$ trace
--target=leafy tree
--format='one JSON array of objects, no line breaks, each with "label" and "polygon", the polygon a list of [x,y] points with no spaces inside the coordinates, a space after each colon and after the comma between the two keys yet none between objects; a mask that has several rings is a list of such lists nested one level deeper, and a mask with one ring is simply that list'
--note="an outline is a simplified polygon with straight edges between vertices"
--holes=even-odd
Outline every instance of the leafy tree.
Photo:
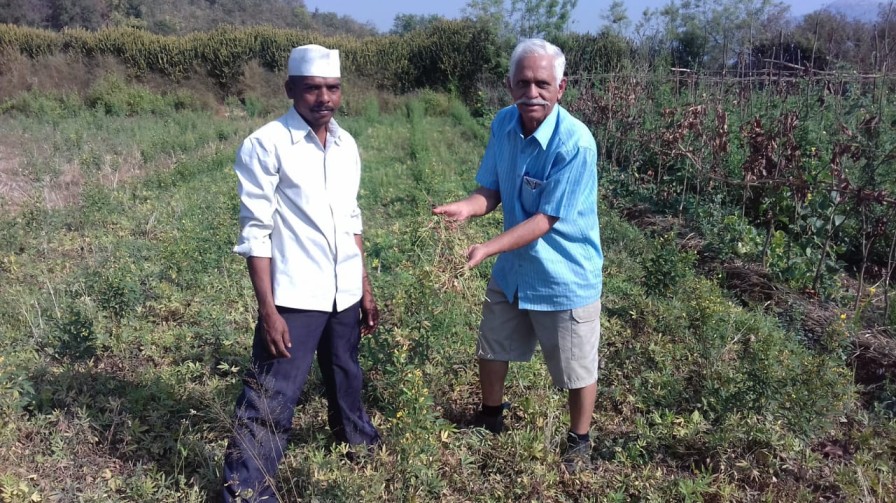
[{"label": "leafy tree", "polygon": [[771,33],[777,33],[786,28],[789,8],[778,0],[674,0],[659,10],[645,12],[645,17],[636,30],[642,36],[656,40],[655,33],[647,33],[651,29],[660,30],[660,38],[667,44],[675,64],[696,68],[718,69],[723,68],[743,54],[748,54],[752,45],[759,39],[769,39]]},{"label": "leafy tree", "polygon": [[875,28],[876,29],[874,51],[875,56],[873,62],[875,71],[886,72],[892,69],[896,58],[896,40],[893,39],[896,37],[896,3],[892,0],[887,3],[880,3],[878,18]]},{"label": "leafy tree", "polygon": [[341,34],[360,37],[376,35],[378,32],[375,26],[370,23],[362,23],[347,15],[340,15],[333,12],[323,12],[316,9],[311,13],[312,28],[326,35],[336,35]]},{"label": "leafy tree", "polygon": [[823,71],[828,68],[829,61],[825,52],[801,40],[795,39],[792,34],[786,34],[784,39],[762,41],[753,46],[751,51],[752,63],[753,68],[766,66],[776,69],[792,70],[794,66],[801,67],[808,67]]},{"label": "leafy tree", "polygon": [[155,33],[179,35],[195,31],[209,31],[223,24],[241,25],[269,25],[282,28],[317,30],[328,35],[343,34],[355,36],[364,36],[376,34],[376,29],[368,23],[361,23],[348,16],[341,16],[331,12],[308,11],[303,0],[0,0],[0,22],[54,29],[73,27],[96,29],[109,25],[141,28]]},{"label": "leafy tree", "polygon": [[567,31],[572,13],[579,0],[511,0],[510,17],[515,34],[524,37],[542,37],[548,39],[554,39],[559,35]]},{"label": "leafy tree", "polygon": [[704,64],[707,53],[708,41],[708,35],[698,26],[694,25],[690,25],[685,27],[677,33],[671,47],[671,55],[675,66],[678,67],[694,69],[701,68]]},{"label": "leafy tree", "polygon": [[614,35],[621,36],[627,31],[631,25],[625,5],[623,0],[612,0],[608,9],[600,16],[605,24],[602,30]]},{"label": "leafy tree", "polygon": [[633,48],[630,40],[625,37],[614,34],[606,30],[596,34],[567,33],[558,39],[557,44],[563,51],[567,59],[566,71],[567,75],[581,75],[618,72],[627,67],[631,61]]},{"label": "leafy tree", "polygon": [[511,37],[512,27],[508,20],[508,10],[506,9],[504,0],[469,0],[462,12],[465,17],[487,26],[500,36]]},{"label": "leafy tree", "polygon": [[0,22],[14,24],[26,25],[43,28],[59,29],[67,27],[77,28],[98,29],[107,23],[111,11],[108,0],[0,0]]},{"label": "leafy tree", "polygon": [[632,37],[638,56],[638,62],[649,66],[658,64],[669,65],[664,59],[670,57],[668,49],[669,43],[666,36],[670,31],[667,20],[661,16],[658,10],[646,8],[643,12],[641,17],[633,27]]},{"label": "leafy tree", "polygon": [[469,0],[463,12],[466,17],[491,26],[502,38],[511,40],[523,37],[541,37],[549,40],[554,39],[568,31],[571,15],[579,0],[511,0],[507,2],[503,0]]},{"label": "leafy tree", "polygon": [[0,23],[24,25],[38,27],[47,27],[51,8],[47,0],[0,0]]},{"label": "leafy tree", "polygon": [[792,30],[792,37],[795,42],[807,48],[809,60],[821,57],[828,61],[828,66],[832,65],[864,71],[874,69],[872,54],[875,50],[874,46],[875,32],[871,24],[848,18],[843,14],[824,9],[806,15]]},{"label": "leafy tree", "polygon": [[392,28],[389,33],[396,35],[403,35],[413,31],[426,28],[437,22],[446,20],[443,16],[433,14],[429,15],[405,14],[397,14],[394,19]]}]

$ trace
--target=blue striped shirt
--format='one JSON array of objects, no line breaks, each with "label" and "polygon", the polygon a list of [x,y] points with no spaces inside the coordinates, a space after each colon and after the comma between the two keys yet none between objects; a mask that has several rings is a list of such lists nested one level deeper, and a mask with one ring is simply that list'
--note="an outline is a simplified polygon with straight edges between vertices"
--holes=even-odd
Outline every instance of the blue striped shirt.
[{"label": "blue striped shirt", "polygon": [[603,261],[597,211],[597,153],[595,140],[587,127],[558,104],[532,136],[524,138],[516,106],[511,106],[499,111],[491,126],[491,136],[476,177],[477,184],[500,193],[505,231],[519,224],[537,213],[558,217],[557,222],[547,234],[526,246],[499,255],[491,274],[509,300],[517,296],[520,309],[551,311],[571,309],[590,304],[600,299],[602,288],[602,269]]}]

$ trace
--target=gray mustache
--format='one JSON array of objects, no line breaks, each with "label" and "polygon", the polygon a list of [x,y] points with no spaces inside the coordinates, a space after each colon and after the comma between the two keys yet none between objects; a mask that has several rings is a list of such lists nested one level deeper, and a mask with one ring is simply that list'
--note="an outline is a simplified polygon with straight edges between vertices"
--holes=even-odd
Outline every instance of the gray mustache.
[{"label": "gray mustache", "polygon": [[523,98],[516,101],[514,105],[538,105],[547,106],[551,104],[544,100],[536,98],[534,99],[529,99]]}]

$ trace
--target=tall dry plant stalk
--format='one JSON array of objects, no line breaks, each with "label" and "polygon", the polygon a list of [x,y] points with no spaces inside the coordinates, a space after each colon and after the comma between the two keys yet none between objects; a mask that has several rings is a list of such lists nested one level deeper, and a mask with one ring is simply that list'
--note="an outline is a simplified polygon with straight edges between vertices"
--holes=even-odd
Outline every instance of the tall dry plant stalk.
[{"label": "tall dry plant stalk", "polygon": [[[797,232],[804,219],[810,194],[834,194],[822,220],[814,250],[819,254],[809,273],[812,291],[818,291],[838,236],[857,226],[867,234],[862,263],[856,263],[856,274],[864,277],[875,250],[896,231],[861,223],[859,200],[875,205],[890,205],[892,198],[884,187],[859,187],[847,177],[843,164],[872,163],[870,150],[856,147],[858,141],[844,125],[834,122],[852,112],[853,95],[873,96],[877,109],[868,116],[882,120],[885,104],[880,98],[883,89],[892,86],[884,76],[845,75],[786,63],[776,49],[771,60],[764,60],[762,69],[754,69],[751,59],[739,54],[736,78],[723,71],[719,73],[678,71],[665,75],[651,73],[595,75],[579,82],[578,98],[569,105],[570,111],[592,126],[600,145],[602,164],[622,168],[624,182],[665,202],[674,200],[680,214],[684,213],[686,200],[698,207],[706,194],[716,190],[740,196],[741,216],[764,227],[763,262],[768,265],[769,247],[776,231]],[[814,128],[828,130],[834,144],[827,152],[829,163],[806,145],[806,133]],[[880,252],[887,264],[873,271],[896,270],[896,244],[890,253]],[[806,63],[814,64],[820,35],[816,25],[813,50]],[[786,215],[779,215],[769,202],[786,200]],[[788,239],[788,254],[796,251]],[[733,164],[732,155],[744,156]]]}]

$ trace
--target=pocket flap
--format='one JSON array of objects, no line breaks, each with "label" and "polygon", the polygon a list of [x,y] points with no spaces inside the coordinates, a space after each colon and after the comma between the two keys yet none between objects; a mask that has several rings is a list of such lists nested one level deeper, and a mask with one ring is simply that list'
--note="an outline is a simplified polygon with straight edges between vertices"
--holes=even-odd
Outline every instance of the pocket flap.
[{"label": "pocket flap", "polygon": [[591,304],[577,308],[572,309],[571,312],[573,319],[577,322],[582,323],[594,321],[599,318],[601,307],[600,300]]}]

